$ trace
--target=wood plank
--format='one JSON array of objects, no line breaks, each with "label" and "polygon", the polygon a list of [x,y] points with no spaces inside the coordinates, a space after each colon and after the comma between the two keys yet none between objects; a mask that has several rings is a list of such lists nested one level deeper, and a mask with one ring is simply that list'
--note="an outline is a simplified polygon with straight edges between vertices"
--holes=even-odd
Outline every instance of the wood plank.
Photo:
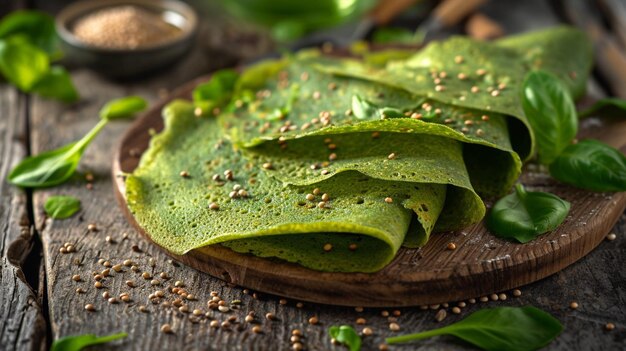
[{"label": "wood plank", "polygon": [[[26,97],[7,85],[3,83],[0,87],[0,144],[0,282],[1,289],[0,298],[0,348],[4,350],[38,350],[44,347],[46,340],[46,328],[38,297],[29,284],[22,268],[25,260],[31,252],[34,240],[28,219],[26,197],[24,193],[6,182],[7,174],[25,154],[24,137]],[[28,268],[37,274],[38,266]]]}]

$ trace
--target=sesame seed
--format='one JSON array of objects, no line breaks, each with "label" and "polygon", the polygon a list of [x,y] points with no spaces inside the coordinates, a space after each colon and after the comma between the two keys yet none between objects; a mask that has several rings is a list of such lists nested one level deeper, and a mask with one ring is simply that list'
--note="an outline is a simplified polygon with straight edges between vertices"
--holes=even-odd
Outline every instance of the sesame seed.
[{"label": "sesame seed", "polygon": [[[175,283],[175,287],[183,287],[186,285],[181,281],[176,281]],[[215,295],[211,295],[213,296],[217,296],[217,292]]]},{"label": "sesame seed", "polygon": [[161,331],[162,332],[167,334],[172,333],[172,329],[170,325],[171,324],[163,324],[160,329]]},{"label": "sesame seed", "polygon": [[391,153],[386,157],[390,160],[392,160],[396,158],[396,154],[395,153]]},{"label": "sesame seed", "polygon": [[399,310],[394,310],[392,314],[393,314],[393,316],[399,317],[401,315],[401,311]]},{"label": "sesame seed", "polygon": [[111,298],[110,297],[110,293],[107,291],[106,291],[102,293],[102,297],[105,299]]},{"label": "sesame seed", "polygon": [[143,305],[140,305],[138,308],[139,311],[143,313],[147,313],[148,311],[147,307]]},{"label": "sesame seed", "polygon": [[499,83],[498,85],[498,89],[500,90],[504,90],[506,88],[506,84],[504,83]]},{"label": "sesame seed", "polygon": [[110,297],[107,301],[109,302],[107,303],[113,304],[117,304],[118,302],[118,300],[114,297]]},{"label": "sesame seed", "polygon": [[80,275],[76,274],[72,276],[72,280],[76,282],[82,281],[81,280],[81,279]]},{"label": "sesame seed", "polygon": [[299,351],[303,350],[303,345],[301,343],[297,342],[292,345],[292,349],[295,351]]},{"label": "sesame seed", "polygon": [[213,202],[209,204],[209,209],[212,210],[219,210],[220,206],[217,203]]},{"label": "sesame seed", "polygon": [[314,316],[308,319],[309,324],[316,325],[319,321],[317,316]]},{"label": "sesame seed", "polygon": [[131,300],[130,296],[126,294],[122,294],[124,295],[121,295],[120,299],[124,302],[130,302]]},{"label": "sesame seed", "polygon": [[393,203],[393,199],[390,197],[386,197],[384,200],[385,202],[389,204]]},{"label": "sesame seed", "polygon": [[202,310],[198,309],[194,309],[192,312],[192,314],[196,316],[200,316],[201,315],[205,313]]},{"label": "sesame seed", "polygon": [[315,195],[311,194],[307,194],[306,197],[307,200],[310,201],[314,201],[315,199]]},{"label": "sesame seed", "polygon": [[115,270],[116,272],[120,272],[122,271],[122,267],[124,267],[120,264],[117,264],[112,267],[114,271]]},{"label": "sesame seed", "polygon": [[458,307],[454,307],[451,309],[452,313],[456,314],[460,314],[461,313],[461,309]]},{"label": "sesame seed", "polygon": [[361,325],[365,325],[366,323],[366,319],[364,318],[357,318],[356,320],[356,324]]},{"label": "sesame seed", "polygon": [[295,330],[292,330],[291,334],[295,336],[302,336],[302,332],[298,329],[293,329]]},{"label": "sesame seed", "polygon": [[570,308],[573,309],[578,309],[579,305],[577,302],[574,301],[570,303]]},{"label": "sesame seed", "polygon": [[435,318],[435,320],[438,322],[440,322],[444,320],[447,316],[447,313],[445,309],[441,309],[436,313]]},{"label": "sesame seed", "polygon": [[612,241],[616,239],[617,235],[615,233],[612,233],[608,234],[606,238],[608,241]]},{"label": "sesame seed", "polygon": [[360,306],[358,306],[354,308],[355,310],[355,312],[360,313],[364,311],[364,307]]},{"label": "sesame seed", "polygon": [[395,323],[390,323],[389,326],[389,330],[394,331],[399,331],[400,329],[400,328],[399,324],[398,324],[394,322]]},{"label": "sesame seed", "polygon": [[90,223],[92,224],[89,224],[87,228],[89,232],[90,231],[93,232],[97,231],[97,225],[94,223]]},{"label": "sesame seed", "polygon": [[151,279],[152,277],[152,275],[148,272],[143,272],[142,275],[143,278],[146,279]]},{"label": "sesame seed", "polygon": [[151,280],[150,284],[153,286],[155,286],[160,285],[160,281],[156,279],[152,279],[154,280]]},{"label": "sesame seed", "polygon": [[388,345],[384,344],[379,344],[378,348],[379,350],[380,351],[388,351]]},{"label": "sesame seed", "polygon": [[448,308],[449,306],[450,305],[446,302],[444,303],[443,303],[440,305],[444,308]]},{"label": "sesame seed", "polygon": [[220,324],[219,321],[215,320],[212,320],[210,323],[210,327],[213,328],[218,328]]},{"label": "sesame seed", "polygon": [[417,113],[415,112],[410,115],[410,118],[415,119],[420,119],[422,118],[422,114],[421,113]]},{"label": "sesame seed", "polygon": [[369,327],[366,327],[362,329],[362,334],[366,336],[369,336],[373,334],[373,330]]},{"label": "sesame seed", "polygon": [[611,331],[615,329],[615,325],[614,324],[610,322],[605,325],[605,329],[608,331]]},{"label": "sesame seed", "polygon": [[474,304],[476,303],[476,299],[475,298],[472,298],[468,299],[468,301],[470,304]]},{"label": "sesame seed", "polygon": [[324,244],[323,249],[325,252],[329,252],[333,249],[333,245],[329,243],[325,243],[327,244]]},{"label": "sesame seed", "polygon": [[315,195],[317,195],[322,191],[318,188],[314,188],[316,189],[313,189],[312,193]]},{"label": "sesame seed", "polygon": [[466,307],[466,303],[462,301],[458,302],[457,306],[461,308],[462,308]]},{"label": "sesame seed", "polygon": [[300,342],[301,340],[300,336],[294,335],[293,334],[290,338],[290,341],[293,343]]},{"label": "sesame seed", "polygon": [[457,247],[455,243],[451,242],[447,244],[447,249],[450,250],[455,250]]},{"label": "sesame seed", "polygon": [[106,242],[111,244],[115,243],[115,239],[114,241],[111,236],[106,236],[105,239]]},{"label": "sesame seed", "polygon": [[303,308],[304,306],[305,305],[301,302],[297,302],[299,303],[296,303],[296,307],[299,308]]}]

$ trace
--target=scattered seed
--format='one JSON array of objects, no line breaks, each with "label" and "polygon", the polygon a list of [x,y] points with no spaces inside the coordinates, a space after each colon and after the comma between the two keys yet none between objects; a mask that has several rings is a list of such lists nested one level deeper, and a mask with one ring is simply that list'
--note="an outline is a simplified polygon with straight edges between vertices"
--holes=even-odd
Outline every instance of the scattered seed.
[{"label": "scattered seed", "polygon": [[385,310],[381,311],[381,316],[384,317],[388,317],[389,315],[389,311]]},{"label": "scattered seed", "polygon": [[380,351],[388,351],[388,349],[389,349],[387,344],[379,344],[378,348],[379,350]]},{"label": "scattered seed", "polygon": [[485,296],[481,297],[479,299],[480,302],[487,302],[489,301],[489,297]]},{"label": "scattered seed", "polygon": [[74,291],[76,291],[76,293],[81,294],[81,293],[85,293],[85,290],[82,288],[78,288]]},{"label": "scattered seed", "polygon": [[389,329],[392,331],[399,331],[400,329],[400,328],[399,324],[398,324],[394,322],[389,324]]},{"label": "scattered seed", "polygon": [[94,232],[98,230],[97,227],[98,226],[94,223],[90,223],[92,224],[89,224],[87,228],[88,230],[89,231]]},{"label": "scattered seed", "polygon": [[105,239],[106,242],[111,244],[115,243],[115,239],[114,241],[111,236],[106,236]]},{"label": "scattered seed", "polygon": [[127,280],[126,283],[126,285],[132,288],[136,286],[135,285],[134,281],[130,280]]},{"label": "scattered seed", "polygon": [[273,169],[273,165],[271,163],[267,162],[268,163],[263,163],[262,168],[263,166],[263,169],[269,170]]},{"label": "scattered seed", "polygon": [[399,310],[394,310],[393,312],[393,316],[397,317],[401,316],[401,311]]},{"label": "scattered seed", "polygon": [[440,92],[445,90],[445,87],[442,85],[436,85],[435,87],[435,91]]},{"label": "scattered seed", "polygon": [[219,305],[218,308],[219,311],[223,313],[229,312],[230,310],[231,309],[227,306],[223,305]]},{"label": "scattered seed", "polygon": [[151,279],[152,277],[152,275],[148,272],[143,272],[142,275],[143,278],[146,279]]},{"label": "scattered seed", "polygon": [[457,55],[454,59],[455,63],[459,64],[463,63],[464,60],[463,56]]},{"label": "scattered seed", "polygon": [[115,297],[111,297],[107,299],[108,303],[113,304],[117,304],[118,302],[118,301]]},{"label": "scattered seed", "polygon": [[267,312],[265,316],[267,320],[275,320],[276,318],[274,314],[270,312]]},{"label": "scattered seed", "polygon": [[366,323],[366,319],[364,318],[357,318],[356,320],[356,324],[361,325],[365,325]]},{"label": "scattered seed", "polygon": [[355,251],[358,247],[359,246],[355,243],[350,243],[348,247],[350,251]]},{"label": "scattered seed", "polygon": [[98,289],[102,288],[103,286],[103,285],[100,281],[96,281],[94,284],[94,287]]},{"label": "scattered seed", "polygon": [[244,322],[250,323],[254,321],[254,317],[250,315],[247,315],[244,320],[246,321]]},{"label": "scattered seed", "polygon": [[330,196],[326,193],[325,192],[322,196],[322,201],[326,202],[330,200]]},{"label": "scattered seed", "polygon": [[470,304],[474,304],[476,303],[476,299],[475,298],[472,298],[468,299],[468,301]]},{"label": "scattered seed", "polygon": [[480,88],[476,86],[472,86],[470,90],[473,93],[478,93],[480,90]]},{"label": "scattered seed", "polygon": [[496,97],[500,95],[500,91],[498,90],[494,90],[491,92],[491,96]]},{"label": "scattered seed", "polygon": [[445,309],[441,309],[436,313],[435,318],[435,320],[438,322],[440,322],[444,320],[447,316],[447,313]]},{"label": "scattered seed", "polygon": [[263,332],[261,326],[257,325],[256,325],[252,328],[252,332],[256,334],[259,334]]},{"label": "scattered seed", "polygon": [[611,331],[615,329],[615,325],[614,324],[610,322],[605,325],[605,329],[608,331]]},{"label": "scattered seed", "polygon": [[497,301],[499,298],[498,294],[492,294],[491,293],[490,298],[492,301]]},{"label": "scattered seed", "polygon": [[309,324],[315,325],[318,324],[319,321],[317,316],[314,316],[308,319]]},{"label": "scattered seed", "polygon": [[298,342],[297,342],[292,345],[292,349],[295,351],[299,351],[303,350],[303,344],[302,344]]},{"label": "scattered seed", "polygon": [[514,291],[513,289],[513,295],[514,297],[518,297],[522,295],[522,293],[519,289],[515,289]]},{"label": "scattered seed", "polygon": [[325,245],[324,243],[323,249],[325,252],[329,252],[333,249],[333,245],[330,243],[326,243]]},{"label": "scattered seed", "polygon": [[110,297],[110,293],[107,291],[106,291],[102,293],[102,297],[105,299],[111,298]]},{"label": "scattered seed", "polygon": [[384,200],[385,202],[389,204],[393,203],[393,199],[390,197],[386,197]]},{"label": "scattered seed", "polygon": [[295,336],[302,336],[302,332],[298,329],[293,329],[295,330],[292,330],[291,334]]},{"label": "scattered seed", "polygon": [[369,327],[366,327],[362,329],[362,334],[366,336],[369,336],[373,334],[373,330]]},{"label": "scattered seed", "polygon": [[454,307],[451,309],[452,313],[456,314],[460,314],[461,312],[461,308],[457,307]]},{"label": "scattered seed", "polygon": [[130,302],[131,300],[130,296],[127,294],[122,294],[121,296],[120,294],[120,299],[124,302]]},{"label": "scattered seed", "polygon": [[72,280],[76,282],[82,281],[81,280],[81,279],[80,275],[76,274],[72,276]]},{"label": "scattered seed", "polygon": [[481,76],[486,74],[487,73],[485,69],[478,69],[476,72],[477,75]]},{"label": "scattered seed", "polygon": [[574,301],[570,303],[570,308],[576,310],[574,309],[578,309],[579,305],[577,302]]},{"label": "scattered seed", "polygon": [[392,160],[396,158],[396,154],[395,153],[391,153],[386,157],[390,160]]},{"label": "scattered seed", "polygon": [[616,237],[617,237],[615,233],[611,233],[609,234],[608,234],[606,238],[608,241],[612,241],[616,239]]},{"label": "scattered seed", "polygon": [[214,210],[219,210],[220,207],[217,203],[213,202],[209,204],[209,209]]},{"label": "scattered seed", "polygon": [[96,309],[94,305],[92,304],[86,304],[84,307],[84,309],[90,312],[96,311]]},{"label": "scattered seed", "polygon": [[162,332],[168,334],[173,332],[171,327],[170,324],[163,324],[160,329],[161,331]]},{"label": "scattered seed", "polygon": [[155,286],[160,285],[160,281],[156,279],[152,279],[154,280],[150,280],[152,281],[150,282],[152,286]]},{"label": "scattered seed", "polygon": [[355,306],[355,311],[358,313],[360,313],[364,311],[364,308],[361,306],[357,306],[356,308]]},{"label": "scattered seed", "polygon": [[317,207],[321,209],[325,208],[326,204],[326,202],[322,201],[318,203]]},{"label": "scattered seed", "polygon": [[371,136],[373,137],[371,138],[377,139],[375,138],[379,138],[380,134],[380,132],[376,132],[378,131],[374,132],[373,132]]},{"label": "scattered seed", "polygon": [[460,302],[458,302],[457,306],[461,308],[462,308],[466,307],[466,303],[462,301]]},{"label": "scattered seed", "polygon": [[447,244],[447,249],[450,250],[455,250],[457,247],[455,243],[451,242]]},{"label": "scattered seed", "polygon": [[507,301],[507,295],[504,293],[500,293],[498,296],[499,300],[505,301],[506,299]]},{"label": "scattered seed", "polygon": [[112,267],[114,271],[119,272],[123,271],[122,270],[122,266],[121,264],[117,264]]}]

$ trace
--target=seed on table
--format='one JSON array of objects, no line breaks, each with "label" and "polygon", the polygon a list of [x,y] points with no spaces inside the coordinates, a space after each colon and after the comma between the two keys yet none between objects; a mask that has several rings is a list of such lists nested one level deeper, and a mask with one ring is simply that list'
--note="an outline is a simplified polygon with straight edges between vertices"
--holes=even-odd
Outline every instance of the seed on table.
[{"label": "seed on table", "polygon": [[373,330],[369,327],[366,327],[362,329],[362,331],[363,335],[368,336],[369,336],[373,334]]},{"label": "seed on table", "polygon": [[356,324],[361,325],[367,324],[366,323],[366,319],[364,318],[357,318],[356,320]]},{"label": "seed on table", "polygon": [[498,294],[492,294],[491,293],[490,298],[492,301],[497,301],[499,298]]},{"label": "seed on table", "polygon": [[616,239],[616,235],[615,233],[612,233],[608,234],[606,238],[608,241],[612,241]]},{"label": "seed on table", "polygon": [[398,324],[394,322],[395,323],[390,323],[389,325],[389,329],[392,331],[399,331],[400,329],[400,328],[399,324]]},{"label": "seed on table", "polygon": [[117,304],[118,302],[118,300],[114,297],[110,297],[107,301],[111,304]]},{"label": "seed on table", "polygon": [[183,297],[186,298],[188,300],[195,300],[195,296],[192,294],[188,294],[185,296]]},{"label": "seed on table", "polygon": [[615,329],[615,325],[614,324],[610,322],[605,325],[605,329],[608,331],[611,331]]},{"label": "seed on table", "polygon": [[316,316],[312,316],[314,317],[309,318],[308,322],[313,325],[317,324],[319,321],[318,317]]},{"label": "seed on table", "polygon": [[162,272],[158,275],[163,279],[169,279],[169,277],[167,273],[166,272]]},{"label": "seed on table", "polygon": [[288,303],[287,299],[282,298],[279,300],[279,304],[284,305],[286,305]]},{"label": "seed on table", "polygon": [[128,295],[123,295],[119,298],[124,302],[130,302],[131,300],[130,296]]},{"label": "seed on table", "polygon": [[268,314],[267,312],[265,316],[266,318],[266,319],[271,321],[276,319],[276,318],[274,314],[270,312],[268,312]]},{"label": "seed on table", "polygon": [[379,344],[378,348],[379,350],[380,351],[388,351],[388,349],[389,349],[387,344]]},{"label": "seed on table", "polygon": [[96,310],[95,306],[92,304],[86,304],[84,307],[86,311],[92,312]]},{"label": "seed on table", "polygon": [[81,279],[80,275],[76,274],[72,276],[72,280],[76,282],[82,281],[81,280]]},{"label": "seed on table", "polygon": [[103,286],[103,285],[100,281],[96,281],[94,284],[94,287],[98,289],[102,288]]},{"label": "seed on table", "polygon": [[295,351],[299,351],[303,350],[303,344],[302,344],[298,342],[297,342],[292,345],[292,349]]},{"label": "seed on table", "polygon": [[447,249],[450,250],[455,250],[457,247],[455,243],[451,242],[447,244]]},{"label": "seed on table", "polygon": [[112,269],[117,272],[121,272],[123,268],[124,267],[120,264],[117,264],[113,266]]},{"label": "seed on table", "polygon": [[573,309],[577,309],[579,306],[580,305],[576,302],[574,301],[570,303],[570,308]]},{"label": "seed on table", "polygon": [[154,280],[150,280],[152,281],[150,282],[152,286],[155,286],[160,285],[160,281],[156,279],[152,279]]},{"label": "seed on table", "polygon": [[132,288],[136,286],[135,285],[134,281],[130,280],[127,280],[126,283],[126,285]]},{"label": "seed on table", "polygon": [[385,202],[389,204],[393,203],[393,199],[390,197],[386,197],[384,200]]},{"label": "seed on table", "polygon": [[134,265],[132,267],[131,265],[131,270],[134,272],[139,272],[140,268],[138,266]]},{"label": "seed on table", "polygon": [[179,307],[179,311],[185,313],[189,312],[189,307],[187,305],[183,305]]},{"label": "seed on table", "polygon": [[250,323],[254,321],[254,317],[250,315],[247,315],[244,320],[246,320],[244,321]]},{"label": "seed on table", "polygon": [[384,310],[382,311],[381,312],[381,316],[384,317],[388,317],[390,315],[389,312],[390,311]]},{"label": "seed on table", "polygon": [[133,264],[132,260],[128,259],[127,259],[123,261],[123,265],[129,267],[131,267]]},{"label": "seed on table", "polygon": [[162,297],[164,296],[164,292],[160,290],[158,290],[154,293],[156,297]]},{"label": "seed on table", "polygon": [[161,331],[161,332],[169,334],[170,333],[172,333],[172,329],[170,325],[171,324],[163,324],[160,329]]},{"label": "seed on table", "polygon": [[89,231],[94,232],[98,230],[97,227],[98,226],[94,223],[90,223],[92,224],[89,224],[87,228],[88,230]]},{"label": "seed on table", "polygon": [[110,276],[110,270],[111,269],[107,268],[103,270],[102,270],[100,274],[101,275],[104,277],[106,277]]},{"label": "seed on table", "polygon": [[77,288],[76,291],[75,289],[76,293],[82,294],[80,293],[85,293],[85,290],[81,288]]},{"label": "seed on table", "polygon": [[111,262],[109,261],[104,261],[103,264],[104,267],[111,268],[112,266]]},{"label": "seed on table", "polygon": [[219,321],[215,320],[212,320],[209,325],[210,325],[211,328],[218,328],[220,324]]},{"label": "seed on table", "polygon": [[223,313],[229,312],[230,310],[231,309],[227,306],[223,305],[219,305],[218,308],[219,311]]},{"label": "seed on table", "polygon": [[500,293],[498,296],[499,300],[505,301],[506,299],[507,301],[507,295],[504,293]]},{"label": "seed on table", "polygon": [[[176,281],[175,283],[175,287],[184,287],[185,284],[181,281]],[[212,296],[216,296],[214,295],[212,294]]]},{"label": "seed on table", "polygon": [[255,325],[252,329],[253,333],[258,334],[259,334],[263,332],[261,326]]},{"label": "seed on table", "polygon": [[460,314],[461,312],[461,308],[457,307],[454,307],[451,309],[452,313],[456,314]]},{"label": "seed on table", "polygon": [[151,274],[147,272],[143,272],[142,275],[143,278],[146,279],[151,279],[152,277],[152,275]]},{"label": "seed on table", "polygon": [[442,309],[440,309],[435,316],[435,320],[438,322],[440,322],[444,320],[447,316],[447,314],[446,310]]}]

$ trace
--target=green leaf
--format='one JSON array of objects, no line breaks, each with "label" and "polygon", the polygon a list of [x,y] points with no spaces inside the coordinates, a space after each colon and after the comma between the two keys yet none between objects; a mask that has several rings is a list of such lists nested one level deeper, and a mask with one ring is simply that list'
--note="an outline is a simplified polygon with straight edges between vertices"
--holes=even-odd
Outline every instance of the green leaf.
[{"label": "green leaf", "polygon": [[143,98],[136,96],[131,96],[113,100],[105,104],[101,109],[99,113],[101,119],[108,120],[120,119],[133,117],[137,113],[143,111],[147,106],[147,102]]},{"label": "green leaf", "polygon": [[77,101],[79,97],[78,93],[76,90],[69,74],[63,67],[57,66],[53,66],[35,85],[32,90],[34,92],[44,97],[57,99],[64,102],[69,103]]},{"label": "green leaf", "polygon": [[383,27],[383,28],[376,29],[372,35],[372,41],[376,43],[398,43],[409,44],[418,42],[419,37],[416,37],[415,32],[404,28]]},{"label": "green leaf", "polygon": [[25,92],[29,92],[37,82],[45,76],[49,69],[49,60],[45,52],[32,45],[25,42],[13,40],[0,40],[0,73],[10,82]]},{"label": "green leaf", "polygon": [[60,57],[60,52],[58,49],[58,40],[55,29],[54,18],[47,14],[36,11],[15,11],[3,18],[0,22],[0,39],[5,39],[11,36],[17,35],[27,38],[28,42],[50,55],[53,59]]},{"label": "green leaf", "polygon": [[233,70],[225,69],[213,73],[210,80],[197,86],[193,91],[193,101],[197,103],[200,102],[211,102],[215,105],[220,105],[228,101],[232,94],[239,76],[239,74]]},{"label": "green leaf", "polygon": [[57,219],[63,219],[71,217],[75,213],[80,210],[81,206],[80,200],[74,197],[70,196],[50,196],[46,201],[44,205],[44,209],[47,214],[51,217]]},{"label": "green leaf", "polygon": [[106,343],[127,337],[127,333],[121,332],[123,333],[119,333],[101,337],[97,337],[96,335],[92,334],[77,335],[73,336],[69,336],[55,340],[52,345],[50,351],[79,351],[88,346]]},{"label": "green leaf", "polygon": [[452,335],[462,339],[484,350],[491,351],[529,351],[539,349],[547,345],[560,334],[563,328],[560,322],[549,314],[532,306],[518,308],[510,307],[504,307],[485,309],[475,312],[459,322],[437,329],[420,333],[387,338],[386,343],[393,344],[419,340],[441,335]]},{"label": "green leaf", "polygon": [[380,107],[373,103],[365,99],[358,95],[353,95],[352,100],[351,108],[354,116],[359,119],[367,119],[372,118],[372,116],[383,119],[388,118],[401,118],[406,117],[402,111],[396,108],[386,107]]},{"label": "green leaf", "polygon": [[564,84],[552,74],[542,71],[531,71],[526,75],[522,89],[522,104],[524,112],[536,137],[539,161],[544,164],[549,164],[570,144],[576,135],[578,127],[578,121],[575,106],[568,90]]},{"label": "green leaf", "polygon": [[492,208],[486,220],[487,227],[499,237],[506,238],[513,238],[522,243],[528,242],[534,239],[541,234],[557,228],[563,221],[569,212],[570,207],[570,203],[553,194],[542,192],[527,192],[522,186],[518,184],[514,193],[508,195],[499,200]]},{"label": "green leaf", "polygon": [[579,113],[579,118],[583,118],[595,115],[604,116],[613,116],[626,117],[626,100],[613,97],[609,98],[602,99],[596,102],[589,108]]},{"label": "green leaf", "polygon": [[587,139],[571,145],[564,150],[549,167],[550,173],[554,178],[562,182],[572,185],[576,187],[600,192],[607,191],[613,192],[626,191],[626,157],[618,150],[596,140]]},{"label": "green leaf", "polygon": [[330,337],[347,346],[352,351],[359,351],[361,348],[361,338],[355,330],[351,326],[345,325],[339,326],[331,326],[329,329],[329,333]]}]

